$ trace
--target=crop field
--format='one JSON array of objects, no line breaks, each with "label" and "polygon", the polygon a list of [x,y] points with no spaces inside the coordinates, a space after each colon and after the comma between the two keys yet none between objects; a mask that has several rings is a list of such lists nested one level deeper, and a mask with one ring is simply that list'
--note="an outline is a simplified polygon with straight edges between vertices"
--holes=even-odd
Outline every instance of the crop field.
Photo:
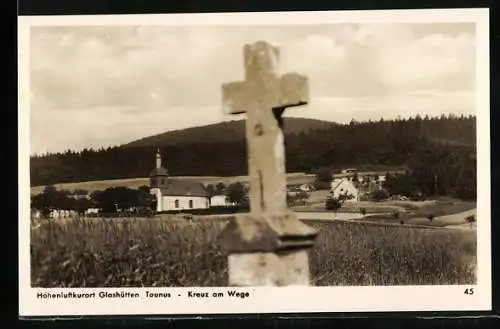
[{"label": "crop field", "polygon": [[[227,274],[227,254],[218,248],[217,239],[228,219],[212,218],[189,221],[178,219],[83,219],[60,222],[44,220],[31,228],[31,282],[34,287],[133,287],[226,286],[228,281]],[[419,285],[442,284],[473,284],[476,280],[476,231],[431,228],[427,229],[378,225],[354,222],[307,222],[321,231],[314,246],[310,251],[310,263],[312,284],[317,286],[334,285]]]}]

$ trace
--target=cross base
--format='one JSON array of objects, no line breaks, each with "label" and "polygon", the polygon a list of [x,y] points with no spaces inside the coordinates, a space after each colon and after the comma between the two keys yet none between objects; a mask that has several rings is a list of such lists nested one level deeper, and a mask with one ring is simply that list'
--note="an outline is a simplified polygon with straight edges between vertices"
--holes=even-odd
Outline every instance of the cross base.
[{"label": "cross base", "polygon": [[242,253],[232,254],[228,256],[228,262],[229,286],[238,286],[242,287],[255,286],[276,286],[274,287],[296,285],[305,286],[309,286],[309,267],[307,250],[291,250],[291,251],[275,253],[271,252]]},{"label": "cross base", "polygon": [[220,237],[221,246],[230,253],[228,261],[229,284],[237,286],[272,286],[309,285],[309,268],[307,250],[312,247],[318,232],[314,229],[300,221],[292,211],[280,215],[258,214],[251,214],[239,215],[226,226]]}]

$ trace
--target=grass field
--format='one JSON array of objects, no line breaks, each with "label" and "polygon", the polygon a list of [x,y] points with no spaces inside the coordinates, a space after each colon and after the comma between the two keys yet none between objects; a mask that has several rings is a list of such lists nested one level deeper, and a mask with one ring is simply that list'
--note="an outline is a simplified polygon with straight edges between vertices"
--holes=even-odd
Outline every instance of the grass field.
[{"label": "grass field", "polygon": [[[206,219],[189,222],[182,220],[161,220],[153,219],[101,219],[71,220],[64,222],[44,222],[31,229],[31,275],[32,285],[38,287],[102,287],[205,286],[227,286],[227,255],[218,248],[217,239],[226,221],[221,219]],[[476,245],[476,233],[470,230],[422,229],[361,223],[338,222],[322,223],[308,223],[320,229],[320,233],[314,247],[309,251],[312,285],[392,285],[475,284]]]},{"label": "grass field", "polygon": [[[475,213],[476,202],[460,200],[448,197],[440,197],[433,200],[419,201],[404,201],[390,200],[377,202],[371,201],[360,201],[352,204],[346,203],[337,211],[342,212],[350,212],[359,213],[363,207],[368,214],[379,214],[371,217],[369,219],[392,223],[398,223],[403,220],[407,223],[422,225],[430,224],[434,226],[459,225],[464,223],[464,219],[466,215]],[[328,191],[321,190],[319,191],[314,191],[310,194],[307,205],[292,207],[297,211],[302,211],[325,212],[325,201],[327,197]],[[441,217],[437,220],[431,223],[427,218],[431,214],[436,218]],[[398,212],[398,218],[394,218],[394,212]]]},{"label": "grass field", "polygon": [[[149,185],[149,178],[132,178],[130,179],[124,179],[106,180],[70,183],[63,183],[54,185],[59,189],[63,189],[72,191],[76,189],[83,189],[91,192],[95,190],[103,190],[110,187],[119,187],[137,188],[143,185]],[[187,180],[191,180],[206,184],[214,184],[223,183],[226,185],[237,182],[246,183],[248,180],[248,176],[233,176],[229,177],[207,176],[177,176],[172,178]],[[289,173],[287,176],[288,184],[299,184],[312,183],[314,179],[314,175],[302,173]],[[43,191],[44,186],[31,187],[31,194],[37,194]]]}]

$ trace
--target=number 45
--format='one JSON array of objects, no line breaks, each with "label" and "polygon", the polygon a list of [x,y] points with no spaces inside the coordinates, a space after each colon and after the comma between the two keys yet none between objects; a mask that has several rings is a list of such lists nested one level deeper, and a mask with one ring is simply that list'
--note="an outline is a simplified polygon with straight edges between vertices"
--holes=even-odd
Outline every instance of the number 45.
[{"label": "number 45", "polygon": [[474,293],[474,288],[467,288],[466,290],[465,288],[464,294],[471,295],[475,294]]}]

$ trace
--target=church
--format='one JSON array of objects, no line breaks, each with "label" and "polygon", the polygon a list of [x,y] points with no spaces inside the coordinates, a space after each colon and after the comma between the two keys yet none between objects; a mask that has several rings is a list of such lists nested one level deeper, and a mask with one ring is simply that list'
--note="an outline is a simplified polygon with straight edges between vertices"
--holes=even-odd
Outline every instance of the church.
[{"label": "church", "polygon": [[210,207],[210,198],[203,184],[197,182],[185,180],[178,180],[170,178],[167,171],[163,166],[159,148],[156,155],[156,167],[151,171],[149,179],[150,193],[155,196],[157,201],[156,208],[157,212],[178,210],[197,209],[205,209]]}]

